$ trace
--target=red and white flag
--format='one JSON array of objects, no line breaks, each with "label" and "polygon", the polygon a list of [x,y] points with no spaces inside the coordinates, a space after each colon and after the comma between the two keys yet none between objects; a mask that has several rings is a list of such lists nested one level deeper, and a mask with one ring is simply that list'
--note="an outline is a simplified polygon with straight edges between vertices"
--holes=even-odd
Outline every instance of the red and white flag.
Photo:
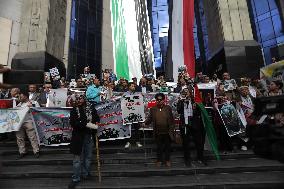
[{"label": "red and white flag", "polygon": [[190,76],[190,77],[194,78],[195,74],[195,67],[194,44],[193,30],[194,24],[194,0],[175,0],[173,4],[172,21],[172,50],[173,72],[173,76],[175,80],[177,80],[178,72],[178,68],[185,65]]}]

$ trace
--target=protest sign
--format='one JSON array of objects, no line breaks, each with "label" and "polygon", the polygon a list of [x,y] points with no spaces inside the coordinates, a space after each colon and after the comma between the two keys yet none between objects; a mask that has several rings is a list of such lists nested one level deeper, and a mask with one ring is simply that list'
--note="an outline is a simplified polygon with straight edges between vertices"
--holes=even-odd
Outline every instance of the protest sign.
[{"label": "protest sign", "polygon": [[123,125],[122,115],[121,104],[121,97],[117,97],[110,100],[105,101],[95,105],[95,107],[97,111],[100,118],[100,123],[97,131],[97,135],[100,141],[102,141],[120,139],[131,138],[130,127],[129,125]]},{"label": "protest sign", "polygon": [[23,122],[25,117],[29,110],[29,109],[27,106],[26,108],[22,108],[4,109],[0,109],[0,133],[3,133],[15,131],[19,131],[20,128]]},{"label": "protest sign", "polygon": [[123,124],[129,124],[143,122],[145,121],[145,115],[144,108],[143,97],[141,94],[137,94],[135,95],[126,95],[122,96],[121,103],[122,112]]},{"label": "protest sign", "polygon": [[205,107],[213,107],[213,106],[212,102],[216,95],[216,87],[217,83],[200,83],[202,84],[197,84],[199,90],[202,98],[202,101]]},{"label": "protest sign", "polygon": [[231,137],[239,134],[245,132],[245,127],[242,122],[236,109],[232,104],[223,104],[221,108],[218,110],[221,117],[224,125],[229,136]]},{"label": "protest sign", "polygon": [[53,146],[66,145],[70,143],[72,135],[72,129],[69,123],[70,111],[70,109],[66,109],[60,108],[61,109],[51,108],[32,108],[31,111],[33,120],[35,124],[38,140],[40,145],[51,146]]},{"label": "protest sign", "polygon": [[223,81],[224,89],[225,92],[231,91],[236,89],[237,88],[237,84],[235,80],[233,79],[229,79],[231,80],[225,80]]},{"label": "protest sign", "polygon": [[65,88],[62,88],[58,89],[51,89],[47,99],[47,105],[45,106],[50,107],[66,107],[67,97],[67,89]]},{"label": "protest sign", "polygon": [[49,69],[51,77],[55,77],[60,75],[59,72],[58,68],[54,67],[54,68]]}]

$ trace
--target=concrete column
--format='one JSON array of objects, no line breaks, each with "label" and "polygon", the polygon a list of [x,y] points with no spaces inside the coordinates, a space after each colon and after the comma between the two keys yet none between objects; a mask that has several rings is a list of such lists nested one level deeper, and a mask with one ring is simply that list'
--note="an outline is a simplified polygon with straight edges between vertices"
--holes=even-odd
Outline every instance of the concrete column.
[{"label": "concrete column", "polygon": [[103,0],[103,7],[102,34],[102,69],[114,69],[114,65],[113,48],[112,34],[111,21],[111,11],[110,6],[111,0]]}]

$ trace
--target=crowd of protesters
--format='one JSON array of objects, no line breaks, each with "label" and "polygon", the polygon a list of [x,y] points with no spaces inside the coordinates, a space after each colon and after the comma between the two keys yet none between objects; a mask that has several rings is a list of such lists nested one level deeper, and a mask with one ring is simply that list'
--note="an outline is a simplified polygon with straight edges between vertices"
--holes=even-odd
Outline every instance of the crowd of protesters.
[{"label": "crowd of protesters", "polygon": [[[194,98],[194,85],[203,84],[215,84],[216,88],[214,95],[209,94],[203,98],[204,105],[208,107],[212,107],[211,117],[217,137],[219,150],[224,153],[241,150],[246,150],[253,147],[253,143],[250,136],[252,127],[257,127],[259,118],[253,114],[254,110],[254,98],[262,96],[274,96],[283,94],[283,84],[281,80],[272,80],[268,82],[257,78],[244,78],[232,79],[229,73],[224,72],[221,79],[215,74],[211,77],[198,72],[195,78],[190,78],[188,74],[185,70],[180,71],[177,86],[168,85],[163,75],[155,79],[154,75],[144,75],[139,81],[135,77],[130,81],[124,78],[119,78],[109,69],[104,70],[99,78],[90,73],[90,69],[86,67],[83,74],[75,80],[68,83],[64,77],[54,82],[47,82],[43,86],[29,85],[27,92],[18,88],[6,89],[0,89],[0,99],[14,99],[13,107],[20,106],[38,106],[45,107],[47,102],[47,98],[52,88],[83,89],[86,93],[85,97],[80,96],[74,100],[69,96],[69,105],[76,107],[72,112],[73,127],[76,132],[77,125],[73,123],[82,122],[87,125],[82,105],[87,100],[95,104],[113,97],[113,92],[120,92],[126,94],[133,94],[139,92],[145,93],[152,92],[156,93],[157,106],[151,110],[148,118],[146,119],[145,124],[154,123],[154,134],[156,135],[158,152],[156,165],[159,167],[162,163],[162,154],[165,153],[165,161],[166,166],[170,167],[170,140],[171,136],[167,133],[171,130],[170,126],[173,122],[172,112],[171,107],[166,105],[164,93],[179,93],[177,106],[177,110],[180,115],[180,123],[179,127],[184,153],[184,158],[186,166],[191,166],[191,154],[190,143],[194,142],[197,152],[197,162],[201,165],[207,166],[203,154],[206,135],[202,121],[200,111],[197,107]],[[227,132],[219,112],[219,108],[225,104],[231,104],[242,108],[247,125],[245,133],[240,134],[230,137]],[[29,118],[26,119],[25,126],[20,131],[16,132],[16,139],[19,147],[20,159],[26,154],[25,146],[23,146],[24,135],[26,132],[33,148],[35,156],[39,158],[39,152],[38,145],[35,140],[35,134],[31,126]],[[89,144],[91,146],[90,142],[81,140],[82,145],[73,152],[76,156],[73,163],[74,169],[78,170],[80,155],[83,143]],[[275,125],[284,126],[284,113],[278,113],[269,117]],[[142,147],[138,133],[139,125],[134,125],[133,140],[137,145],[137,147]],[[14,140],[10,133],[0,135],[0,140]],[[75,172],[74,182],[80,181],[79,173]],[[129,139],[124,148],[129,148],[131,144]],[[88,164],[85,176],[88,176]],[[92,137],[87,132],[88,140]],[[99,122],[98,117],[93,123]]]}]

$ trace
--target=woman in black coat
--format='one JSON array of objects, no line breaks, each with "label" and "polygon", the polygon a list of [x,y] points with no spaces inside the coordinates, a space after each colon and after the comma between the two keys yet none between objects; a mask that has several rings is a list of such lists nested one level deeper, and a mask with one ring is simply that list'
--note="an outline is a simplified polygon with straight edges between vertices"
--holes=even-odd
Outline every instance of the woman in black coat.
[{"label": "woman in black coat", "polygon": [[[87,127],[88,121],[86,110],[86,104],[85,97],[81,95],[76,97],[76,100],[72,102],[73,108],[70,113],[70,124],[73,129],[72,133],[72,137],[70,145],[70,153],[74,154],[73,165],[73,172],[72,181],[69,185],[69,188],[74,188],[80,180],[81,175],[86,179],[91,176],[90,174],[92,151],[94,143],[93,136],[93,131]],[[97,124],[100,120],[96,110],[93,106],[91,109],[92,121],[91,119],[92,124]]]}]

